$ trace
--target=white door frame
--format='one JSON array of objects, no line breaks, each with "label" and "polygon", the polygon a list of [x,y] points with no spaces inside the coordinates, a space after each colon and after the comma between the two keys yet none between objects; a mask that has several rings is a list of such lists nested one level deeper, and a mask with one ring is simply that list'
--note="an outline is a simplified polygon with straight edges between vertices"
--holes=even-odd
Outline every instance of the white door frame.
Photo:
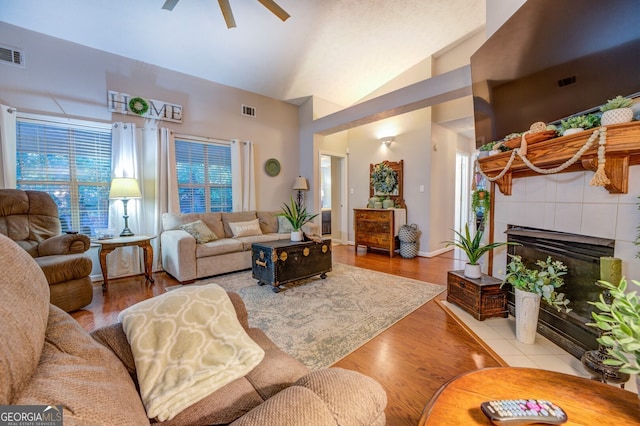
[{"label": "white door frame", "polygon": [[[322,182],[321,157],[322,155],[338,158],[340,159],[340,180],[339,185],[341,192],[339,212],[340,211],[340,230],[341,239],[333,241],[336,242],[346,244],[348,237],[348,183],[348,169],[347,154],[329,151],[319,150],[318,153],[318,171],[317,182]],[[319,188],[314,196],[316,197],[315,204],[317,206],[321,206],[321,194]],[[332,211],[336,210],[332,203],[332,205]],[[332,235],[334,230],[332,226]],[[334,185],[332,181],[332,189]]]}]

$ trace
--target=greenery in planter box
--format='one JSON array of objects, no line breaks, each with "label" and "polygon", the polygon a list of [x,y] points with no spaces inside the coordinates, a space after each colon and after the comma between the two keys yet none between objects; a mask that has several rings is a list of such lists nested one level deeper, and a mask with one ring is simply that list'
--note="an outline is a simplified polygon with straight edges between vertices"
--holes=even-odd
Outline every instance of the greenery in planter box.
[{"label": "greenery in planter box", "polygon": [[589,114],[585,115],[573,116],[561,121],[559,128],[562,133],[567,129],[576,128],[581,128],[584,130],[600,126],[600,116],[596,114]]},{"label": "greenery in planter box", "polygon": [[[592,316],[595,322],[586,325],[599,328],[603,332],[598,342],[604,346],[608,347],[608,353],[614,358],[604,360],[604,364],[608,365],[619,366],[621,372],[629,374],[640,374],[640,299],[635,290],[626,294],[627,282],[623,277],[618,286],[604,281],[598,283],[609,292],[612,298],[611,304],[607,303],[601,293],[599,302],[588,302],[598,309],[600,313],[592,312]],[[640,286],[640,282],[632,281],[633,285]]]},{"label": "greenery in planter box", "polygon": [[601,106],[599,110],[603,112],[615,109],[624,108],[629,108],[633,104],[633,100],[619,95],[613,99],[607,101],[607,103]]}]

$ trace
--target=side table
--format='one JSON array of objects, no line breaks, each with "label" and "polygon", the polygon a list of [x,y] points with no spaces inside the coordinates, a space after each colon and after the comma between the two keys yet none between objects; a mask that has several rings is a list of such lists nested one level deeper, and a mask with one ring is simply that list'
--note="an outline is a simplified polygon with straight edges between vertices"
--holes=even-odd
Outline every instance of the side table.
[{"label": "side table", "polygon": [[135,246],[142,248],[144,253],[144,266],[145,270],[144,274],[147,280],[153,283],[154,281],[152,274],[153,248],[150,243],[151,240],[156,238],[156,236],[142,235],[137,235],[129,237],[119,237],[110,239],[98,240],[94,240],[93,242],[100,245],[99,254],[100,265],[103,277],[103,282],[102,287],[103,291],[108,291],[108,284],[107,255],[117,248]]},{"label": "side table", "polygon": [[490,317],[508,317],[507,300],[507,291],[500,288],[502,281],[493,277],[484,274],[478,279],[469,278],[464,276],[464,271],[449,271],[447,282],[447,301],[456,304],[480,321]]}]

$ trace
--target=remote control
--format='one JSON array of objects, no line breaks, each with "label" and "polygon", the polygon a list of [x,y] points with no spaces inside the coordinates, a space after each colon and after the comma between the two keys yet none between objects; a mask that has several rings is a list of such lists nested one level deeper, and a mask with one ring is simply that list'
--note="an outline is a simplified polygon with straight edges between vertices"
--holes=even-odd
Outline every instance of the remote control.
[{"label": "remote control", "polygon": [[567,422],[568,418],[566,414],[560,407],[553,403],[545,400],[521,399],[515,400],[498,400],[488,401],[481,403],[481,409],[486,416],[496,425],[522,426],[533,424],[550,424],[557,425]]}]

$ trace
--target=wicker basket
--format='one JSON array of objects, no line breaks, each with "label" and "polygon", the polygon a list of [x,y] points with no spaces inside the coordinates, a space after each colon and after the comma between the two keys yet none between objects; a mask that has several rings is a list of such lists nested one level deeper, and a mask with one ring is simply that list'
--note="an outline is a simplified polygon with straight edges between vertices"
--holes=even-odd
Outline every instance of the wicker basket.
[{"label": "wicker basket", "polygon": [[401,226],[399,230],[398,237],[401,242],[415,242],[418,236],[418,228],[416,224],[407,225],[406,224]]},{"label": "wicker basket", "polygon": [[418,253],[417,242],[405,242],[401,241],[400,243],[400,247],[399,251],[401,256],[404,258],[411,258],[416,257]]}]

